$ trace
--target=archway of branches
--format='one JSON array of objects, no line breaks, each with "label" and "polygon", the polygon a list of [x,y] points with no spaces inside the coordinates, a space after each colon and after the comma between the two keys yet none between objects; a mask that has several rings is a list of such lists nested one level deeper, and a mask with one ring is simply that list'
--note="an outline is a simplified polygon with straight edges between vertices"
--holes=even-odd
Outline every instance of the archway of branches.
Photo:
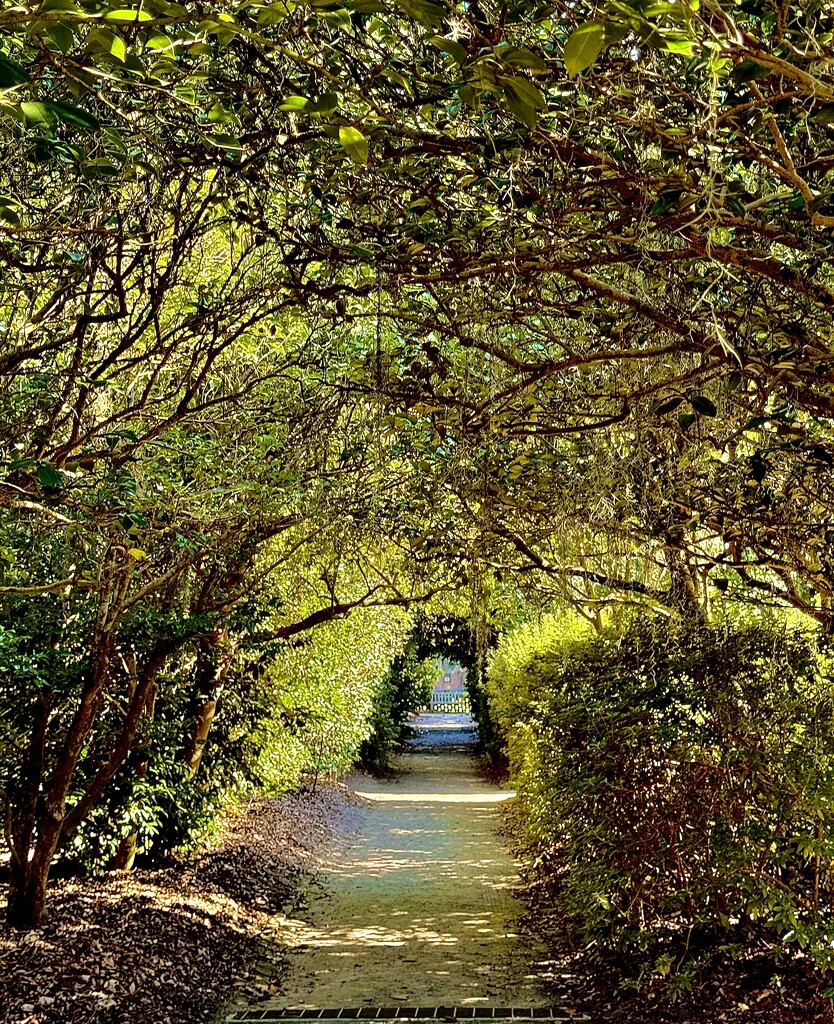
[{"label": "archway of branches", "polygon": [[[488,750],[510,758],[529,797],[530,840],[546,864],[560,828],[575,842],[571,889],[588,942],[644,935],[638,917],[675,945],[674,918],[698,934],[742,928],[802,945],[823,973],[830,970],[831,744],[825,721],[834,580],[832,174],[834,163],[833,19],[826,3],[462,3],[349,1],[183,6],[148,0],[136,9],[82,0],[0,13],[0,783],[11,923],[29,929],[43,921],[49,872],[57,859],[93,870],[182,851],[242,794],[300,787],[362,759],[382,765],[438,650],[470,667],[475,709]],[[628,803],[633,771],[675,804]],[[577,794],[619,813],[585,828]],[[658,759],[618,761],[617,735]],[[715,859],[681,852],[690,834],[702,837]],[[608,751],[591,779],[579,763],[590,749]],[[592,786],[628,777],[606,800]]]}]

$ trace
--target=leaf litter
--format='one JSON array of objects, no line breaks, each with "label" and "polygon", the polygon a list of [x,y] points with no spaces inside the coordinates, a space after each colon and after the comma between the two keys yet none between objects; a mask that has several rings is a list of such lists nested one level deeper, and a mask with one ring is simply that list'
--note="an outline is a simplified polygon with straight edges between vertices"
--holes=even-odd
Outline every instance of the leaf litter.
[{"label": "leaf litter", "polygon": [[22,933],[0,924],[0,1020],[8,1024],[190,1024],[215,1021],[234,998],[263,999],[275,992],[283,968],[284,950],[269,937],[290,922],[287,916],[303,909],[305,884],[323,859],[336,833],[350,827],[353,800],[346,787],[332,783],[318,786],[316,791],[251,802],[226,820],[218,839],[191,859],[154,868],[56,880],[50,885],[48,921],[40,930]]}]

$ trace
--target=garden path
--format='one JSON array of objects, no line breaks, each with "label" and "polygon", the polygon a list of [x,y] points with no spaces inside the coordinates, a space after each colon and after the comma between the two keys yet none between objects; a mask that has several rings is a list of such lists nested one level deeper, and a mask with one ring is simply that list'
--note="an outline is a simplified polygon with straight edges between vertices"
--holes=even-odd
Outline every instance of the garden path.
[{"label": "garden path", "polygon": [[476,735],[472,720],[462,715],[429,715],[413,721],[417,733],[408,751],[395,760],[393,776],[379,780],[357,774],[348,780],[359,801],[356,831],[336,849],[315,891],[311,891],[307,921],[293,921],[281,937],[292,949],[281,996],[260,1006],[272,1010],[292,1008],[467,1006],[542,1006],[549,1002],[541,981],[543,952],[530,937],[518,934],[521,907],[513,891],[519,882],[516,865],[498,834],[502,803],[513,794],[484,779],[473,751]]}]

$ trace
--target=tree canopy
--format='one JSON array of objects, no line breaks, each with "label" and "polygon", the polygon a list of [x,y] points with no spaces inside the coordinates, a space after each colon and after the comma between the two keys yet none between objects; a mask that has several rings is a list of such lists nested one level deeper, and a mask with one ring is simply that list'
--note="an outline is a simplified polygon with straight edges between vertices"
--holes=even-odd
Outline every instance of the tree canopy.
[{"label": "tree canopy", "polygon": [[12,884],[20,923],[38,919],[49,862],[132,763],[140,773],[157,699],[179,674],[192,687],[180,707],[179,762],[196,775],[217,705],[230,680],[258,679],[266,706],[269,673],[317,628],[362,608],[368,624],[389,622],[392,658],[405,643],[383,609],[468,607],[475,620],[493,625],[524,603],[570,602],[599,626],[604,609],[636,604],[697,620],[728,600],[792,606],[834,629],[832,538],[834,310],[834,17],[826,2],[655,0],[604,3],[342,0],[179,4],[158,0],[45,0],[0,11],[0,538],[3,700],[4,799],[18,876]]}]

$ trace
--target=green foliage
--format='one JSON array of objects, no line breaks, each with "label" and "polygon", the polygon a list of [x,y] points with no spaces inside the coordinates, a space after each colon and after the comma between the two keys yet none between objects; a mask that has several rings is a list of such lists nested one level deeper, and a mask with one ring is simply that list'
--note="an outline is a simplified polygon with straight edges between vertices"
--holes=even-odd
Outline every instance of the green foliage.
[{"label": "green foliage", "polygon": [[625,632],[596,634],[556,615],[507,636],[490,665],[491,704],[504,732],[529,834],[540,854],[568,867],[558,901],[581,937],[621,948],[660,946],[675,936],[691,938],[693,949],[705,934],[765,939],[772,944],[801,947],[825,971],[834,967],[832,900],[834,890],[834,685],[829,654],[811,634],[769,622],[714,627],[675,625],[654,620],[635,621]]},{"label": "green foliage", "polygon": [[[466,666],[484,741],[493,743],[480,675],[489,638],[525,604],[574,603],[599,627],[633,603],[706,618],[733,600],[792,605],[832,628],[834,441],[831,411],[834,198],[830,170],[834,97],[831,5],[758,3],[615,2],[489,7],[424,0],[170,4],[163,0],[62,0],[0,10],[0,328],[0,614],[0,759],[21,865],[49,863],[55,844],[88,843],[97,864],[135,824],[164,849],[186,841],[227,794],[264,782],[272,788],[350,763],[375,722],[381,745],[399,713],[380,680],[397,645],[384,622],[378,649],[372,609],[466,587],[470,599],[452,609],[454,657]],[[344,632],[344,648],[276,649],[358,609],[367,617],[361,637]],[[202,762],[189,737],[209,702],[221,709]],[[538,682],[502,711],[539,701]],[[47,803],[68,817],[52,835]]]},{"label": "green foliage", "polygon": [[420,658],[418,639],[412,636],[402,653],[393,660],[376,693],[370,721],[371,733],[362,743],[359,753],[359,763],[371,772],[383,772],[388,766],[390,757],[396,743],[402,739],[409,713],[417,710],[430,702],[434,686],[441,674],[437,662],[429,658]]},{"label": "green foliage", "polygon": [[378,724],[386,704],[386,670],[399,653],[409,628],[407,614],[393,610],[361,610],[349,618],[320,628],[307,642],[284,650],[264,676],[263,684],[268,690],[271,709],[250,739],[258,753],[257,769],[262,785],[275,792],[304,783],[312,786],[320,776],[336,776],[350,768]]}]

